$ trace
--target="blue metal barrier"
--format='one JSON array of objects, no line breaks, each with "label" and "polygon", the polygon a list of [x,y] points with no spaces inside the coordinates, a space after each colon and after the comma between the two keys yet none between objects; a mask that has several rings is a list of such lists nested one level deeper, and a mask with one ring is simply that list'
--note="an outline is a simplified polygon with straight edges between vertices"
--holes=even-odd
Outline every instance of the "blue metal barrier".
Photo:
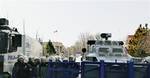
[{"label": "blue metal barrier", "polygon": [[128,62],[128,78],[135,78],[134,75],[134,67],[133,64],[134,66],[133,62]]},{"label": "blue metal barrier", "polygon": [[104,77],[105,75],[105,68],[104,70],[105,67],[104,66],[105,64],[103,60],[101,60],[100,63],[100,77],[98,78],[106,78]]},{"label": "blue metal barrier", "polygon": [[76,78],[78,76],[79,72],[79,67],[80,67],[78,63],[74,62],[49,62],[48,65],[48,71],[47,78]]},{"label": "blue metal barrier", "polygon": [[107,63],[103,61],[99,61],[101,62],[82,62],[81,65],[81,78],[150,78],[150,64],[134,64],[133,62],[123,63]]},{"label": "blue metal barrier", "polygon": [[127,68],[127,64],[123,63],[105,63],[105,78],[128,78],[128,77],[127,74],[128,76],[127,71],[128,73]]},{"label": "blue metal barrier", "polygon": [[41,66],[40,69],[41,71],[39,72],[43,75],[39,77],[42,78],[77,78],[77,77],[80,73],[81,77],[82,78],[150,78],[150,64],[134,64],[133,62],[121,63],[111,63],[105,62],[102,60],[99,62],[81,62],[81,64],[74,62],[67,62],[69,61],[61,62],[51,62],[51,61],[46,64],[43,65],[45,66]]},{"label": "blue metal barrier", "polygon": [[48,73],[47,70],[48,68],[49,70],[48,65],[47,63],[42,63],[39,68],[39,77],[42,78],[47,78]]},{"label": "blue metal barrier", "polygon": [[84,62],[81,62],[81,78],[84,78]]},{"label": "blue metal barrier", "polygon": [[148,64],[134,64],[134,70],[135,68],[134,74],[135,72],[135,78],[149,78],[149,73],[150,75],[149,70],[150,65]]},{"label": "blue metal barrier", "polygon": [[150,78],[150,64],[148,64],[148,71],[147,72],[148,78]]},{"label": "blue metal barrier", "polygon": [[101,71],[100,67],[101,63],[99,62],[82,62],[81,65],[81,78],[100,78],[100,75],[103,74],[99,71]]}]

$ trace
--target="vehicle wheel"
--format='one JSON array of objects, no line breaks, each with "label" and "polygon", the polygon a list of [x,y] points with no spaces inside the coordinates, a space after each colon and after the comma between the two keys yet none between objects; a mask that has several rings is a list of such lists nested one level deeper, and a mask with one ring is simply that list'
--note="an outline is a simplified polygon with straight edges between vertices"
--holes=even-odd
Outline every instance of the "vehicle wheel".
[{"label": "vehicle wheel", "polygon": [[4,72],[3,74],[3,78],[11,78],[11,76],[8,72]]}]

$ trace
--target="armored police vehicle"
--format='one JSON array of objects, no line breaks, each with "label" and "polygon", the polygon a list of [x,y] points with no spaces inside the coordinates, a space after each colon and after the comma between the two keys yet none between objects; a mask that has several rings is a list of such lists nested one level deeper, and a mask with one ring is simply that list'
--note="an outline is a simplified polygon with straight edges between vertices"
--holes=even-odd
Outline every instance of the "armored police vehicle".
[{"label": "armored police vehicle", "polygon": [[31,56],[36,56],[38,57],[42,55],[42,48],[41,44],[37,41],[33,39],[28,36],[23,35],[18,32],[17,28],[10,28],[9,26],[9,22],[8,20],[4,18],[0,18],[0,73],[2,74],[6,74],[10,76],[11,72],[12,74],[12,69],[15,62],[16,62],[19,55],[29,56],[33,55]]},{"label": "armored police vehicle", "polygon": [[88,44],[87,49],[88,49],[84,56],[84,57],[86,60],[87,61],[97,61],[104,60],[106,62],[117,62],[126,63],[126,62],[131,60],[132,58],[127,52],[124,46],[123,47],[123,42],[121,41],[112,41],[107,39],[112,36],[111,35],[110,33],[102,33],[101,36],[103,39],[101,40],[90,40],[86,43]]}]

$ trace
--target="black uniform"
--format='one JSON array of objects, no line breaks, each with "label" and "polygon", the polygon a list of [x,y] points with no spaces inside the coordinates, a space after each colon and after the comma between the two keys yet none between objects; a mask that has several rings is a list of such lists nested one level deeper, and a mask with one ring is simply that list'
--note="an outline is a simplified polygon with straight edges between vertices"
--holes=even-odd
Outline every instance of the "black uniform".
[{"label": "black uniform", "polygon": [[28,78],[37,78],[37,77],[36,64],[32,61],[29,60],[28,64],[29,66],[29,75],[30,77]]},{"label": "black uniform", "polygon": [[13,69],[12,74],[12,78],[29,78],[29,72],[28,74],[29,70],[28,65],[26,63],[22,62],[19,62],[19,61],[15,63]]}]

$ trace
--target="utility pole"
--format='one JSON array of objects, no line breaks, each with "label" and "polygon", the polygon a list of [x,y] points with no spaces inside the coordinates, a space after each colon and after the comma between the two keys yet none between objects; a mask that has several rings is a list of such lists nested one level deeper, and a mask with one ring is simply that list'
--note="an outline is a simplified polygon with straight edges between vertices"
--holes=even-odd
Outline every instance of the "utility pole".
[{"label": "utility pole", "polygon": [[25,42],[26,42],[25,39],[26,39],[25,34],[25,20],[23,20],[23,39],[22,37],[23,41],[22,39],[23,45],[23,55],[25,55],[25,45],[26,47]]}]

